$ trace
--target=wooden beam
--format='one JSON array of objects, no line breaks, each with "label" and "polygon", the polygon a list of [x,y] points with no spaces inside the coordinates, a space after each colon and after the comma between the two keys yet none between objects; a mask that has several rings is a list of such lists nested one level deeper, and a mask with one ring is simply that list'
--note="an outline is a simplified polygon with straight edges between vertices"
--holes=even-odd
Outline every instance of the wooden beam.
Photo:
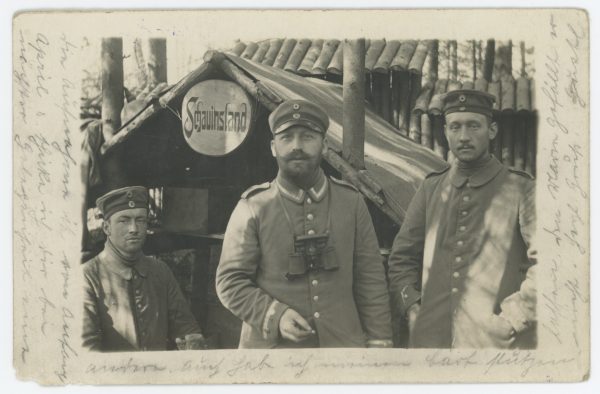
[{"label": "wooden beam", "polygon": [[364,169],[364,145],[365,111],[364,103],[365,93],[365,39],[344,40],[343,63],[344,72],[343,80],[343,158],[356,168],[359,169]]}]

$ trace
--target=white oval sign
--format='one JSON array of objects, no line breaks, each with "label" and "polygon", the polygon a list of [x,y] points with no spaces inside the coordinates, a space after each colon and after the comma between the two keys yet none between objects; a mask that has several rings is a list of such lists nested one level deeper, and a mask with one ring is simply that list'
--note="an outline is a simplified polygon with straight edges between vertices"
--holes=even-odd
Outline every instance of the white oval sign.
[{"label": "white oval sign", "polygon": [[222,156],[230,153],[238,147],[247,137],[252,119],[251,100],[244,90],[238,85],[230,81],[218,80],[207,80],[193,86],[184,97],[182,107],[182,126],[185,139],[192,149],[199,153],[212,156]]}]

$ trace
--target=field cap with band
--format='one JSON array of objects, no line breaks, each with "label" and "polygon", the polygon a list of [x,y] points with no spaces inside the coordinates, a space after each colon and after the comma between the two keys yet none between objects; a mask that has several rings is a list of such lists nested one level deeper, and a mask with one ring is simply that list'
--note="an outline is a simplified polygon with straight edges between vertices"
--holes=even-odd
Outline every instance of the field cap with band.
[{"label": "field cap with band", "polygon": [[482,114],[491,117],[493,105],[495,101],[495,97],[488,93],[477,90],[467,89],[461,89],[448,92],[443,97],[444,102],[443,111],[444,115],[455,112],[469,112]]},{"label": "field cap with band", "polygon": [[269,124],[273,135],[280,133],[295,125],[299,125],[324,135],[329,127],[329,117],[322,109],[313,103],[303,100],[288,100],[279,105],[269,116]]},{"label": "field cap with band", "polygon": [[96,204],[105,220],[115,213],[124,210],[138,208],[148,208],[148,203],[149,197],[147,188],[142,186],[131,186],[110,191],[96,200]]}]

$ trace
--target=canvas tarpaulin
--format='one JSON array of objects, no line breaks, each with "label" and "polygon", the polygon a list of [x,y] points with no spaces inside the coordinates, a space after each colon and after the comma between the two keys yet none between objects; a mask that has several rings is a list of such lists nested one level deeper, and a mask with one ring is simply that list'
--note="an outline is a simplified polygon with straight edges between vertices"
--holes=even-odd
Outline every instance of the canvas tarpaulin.
[{"label": "canvas tarpaulin", "polygon": [[[391,205],[402,209],[402,218],[411,199],[421,182],[428,173],[444,169],[449,165],[428,149],[399,134],[397,130],[367,107],[365,119],[365,166],[369,173],[383,189],[386,201]],[[254,81],[258,81],[283,100],[292,99],[303,99],[318,104],[330,116],[330,126],[328,132],[329,145],[335,151],[342,152],[343,86],[314,78],[301,77],[279,69],[253,62],[227,54],[228,59],[246,72]]]}]

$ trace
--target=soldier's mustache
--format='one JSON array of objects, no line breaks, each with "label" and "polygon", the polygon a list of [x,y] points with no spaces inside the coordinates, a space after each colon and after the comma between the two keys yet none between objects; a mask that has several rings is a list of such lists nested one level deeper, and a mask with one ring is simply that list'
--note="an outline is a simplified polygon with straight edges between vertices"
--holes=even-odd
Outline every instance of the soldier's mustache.
[{"label": "soldier's mustache", "polygon": [[305,160],[310,158],[307,154],[302,151],[294,151],[285,157],[285,160],[289,160],[287,161],[294,160]]}]

